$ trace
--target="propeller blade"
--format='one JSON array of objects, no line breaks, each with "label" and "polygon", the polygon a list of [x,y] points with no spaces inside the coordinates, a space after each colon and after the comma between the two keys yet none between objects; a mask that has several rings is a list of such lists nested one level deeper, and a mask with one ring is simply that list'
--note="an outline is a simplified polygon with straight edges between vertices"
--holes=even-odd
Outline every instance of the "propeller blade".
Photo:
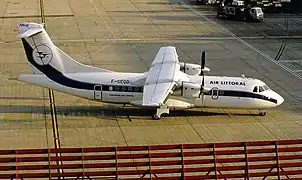
[{"label": "propeller blade", "polygon": [[205,66],[205,51],[202,51],[201,58],[201,62],[200,63],[201,67],[201,71],[200,76],[203,76],[202,79],[201,91],[200,92],[199,97],[202,96],[204,96],[204,91],[203,93],[204,89],[204,79],[205,79],[203,70]]},{"label": "propeller blade", "polygon": [[199,89],[201,89],[199,94],[199,98],[202,96],[204,96],[204,81],[205,77],[203,74],[201,88]]},{"label": "propeller blade", "polygon": [[200,75],[201,76],[204,74],[202,70],[204,69],[205,65],[205,52],[204,50],[201,54],[200,61],[201,70]]},{"label": "propeller blade", "polygon": [[204,69],[205,65],[205,51],[202,52],[201,64],[201,68]]}]

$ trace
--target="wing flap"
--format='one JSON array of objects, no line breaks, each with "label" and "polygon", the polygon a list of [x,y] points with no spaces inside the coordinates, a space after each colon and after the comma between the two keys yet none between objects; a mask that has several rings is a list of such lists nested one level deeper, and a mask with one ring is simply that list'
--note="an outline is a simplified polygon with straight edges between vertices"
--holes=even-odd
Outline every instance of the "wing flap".
[{"label": "wing flap", "polygon": [[144,85],[144,92],[143,101],[142,105],[145,106],[152,107],[156,107],[161,105],[164,104],[167,99],[171,93],[173,93],[172,89],[174,89],[174,86],[177,84],[175,83],[162,83],[158,84]]}]

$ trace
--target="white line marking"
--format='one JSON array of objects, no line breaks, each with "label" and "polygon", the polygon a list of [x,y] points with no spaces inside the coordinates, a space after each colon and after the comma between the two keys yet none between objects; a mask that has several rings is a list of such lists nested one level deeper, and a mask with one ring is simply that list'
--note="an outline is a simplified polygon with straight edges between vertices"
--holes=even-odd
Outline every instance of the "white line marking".
[{"label": "white line marking", "polygon": [[248,43],[242,39],[237,36],[233,33],[228,30],[221,25],[203,15],[202,13],[197,12],[197,11],[186,4],[181,0],[176,0],[181,4],[185,6],[185,7],[189,9],[197,15],[206,20],[217,27],[224,31],[228,34],[233,37],[246,46],[250,48],[267,59],[268,60],[274,63],[278,66],[285,70],[299,79],[302,80],[302,76],[297,73],[289,68],[285,66],[277,61],[273,60],[275,59],[271,57],[265,53],[261,51],[252,45]]},{"label": "white line marking", "polygon": [[285,63],[290,62],[288,63],[295,62],[302,62],[302,60],[280,60],[277,62],[287,62]]},{"label": "white line marking", "polygon": [[[194,37],[176,37],[178,38],[170,37],[160,37],[140,38],[109,38],[103,39],[99,38],[83,39],[58,39],[52,38],[52,41],[56,43],[75,42],[86,42],[113,41],[146,41],[165,40],[205,40],[210,41],[229,40],[237,40],[236,38],[228,36],[229,37],[209,36],[211,37],[204,36],[202,37],[198,36]],[[264,37],[262,36],[241,36],[238,38],[245,39],[264,39]],[[0,44],[13,44],[20,43],[20,41],[18,40],[13,40],[11,41],[0,41]],[[267,39],[273,39],[280,38],[276,36],[271,36],[266,38]],[[129,34],[129,32],[128,31],[125,35]],[[302,35],[301,38],[302,40]],[[281,62],[283,61],[278,61]]]}]

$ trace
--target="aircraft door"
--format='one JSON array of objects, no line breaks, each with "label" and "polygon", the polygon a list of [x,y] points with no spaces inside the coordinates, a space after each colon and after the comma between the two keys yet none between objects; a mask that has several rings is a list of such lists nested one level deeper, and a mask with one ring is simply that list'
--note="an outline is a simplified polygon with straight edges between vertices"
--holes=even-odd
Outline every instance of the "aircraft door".
[{"label": "aircraft door", "polygon": [[102,100],[102,85],[95,85],[94,88],[94,99],[98,100]]},{"label": "aircraft door", "polygon": [[211,97],[213,100],[217,100],[219,96],[219,89],[215,87],[211,89]]}]

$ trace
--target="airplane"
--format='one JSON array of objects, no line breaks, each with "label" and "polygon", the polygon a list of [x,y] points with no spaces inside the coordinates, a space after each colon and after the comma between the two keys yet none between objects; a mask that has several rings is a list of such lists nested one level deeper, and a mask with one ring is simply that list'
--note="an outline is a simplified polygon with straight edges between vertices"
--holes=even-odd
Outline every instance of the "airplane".
[{"label": "airplane", "polygon": [[259,111],[259,115],[266,116],[266,109],[272,108],[281,105],[284,101],[283,97],[272,90],[262,81],[257,79],[242,77],[210,76],[204,75],[211,70],[205,66],[205,51],[201,52],[201,64],[195,64],[179,62],[176,48],[172,46],[165,46],[160,48],[151,65],[149,71],[142,73],[116,72],[79,63],[66,54],[54,44],[44,28],[44,24],[40,24],[32,22],[19,23],[19,33],[17,37],[21,38],[22,43],[31,69],[31,74],[20,74],[17,79],[24,82],[91,100],[109,103],[118,103],[153,109],[155,112],[151,118],[158,120],[164,114],[169,114],[170,110],[181,109],[187,109],[196,107],[207,108],[253,109]]}]

